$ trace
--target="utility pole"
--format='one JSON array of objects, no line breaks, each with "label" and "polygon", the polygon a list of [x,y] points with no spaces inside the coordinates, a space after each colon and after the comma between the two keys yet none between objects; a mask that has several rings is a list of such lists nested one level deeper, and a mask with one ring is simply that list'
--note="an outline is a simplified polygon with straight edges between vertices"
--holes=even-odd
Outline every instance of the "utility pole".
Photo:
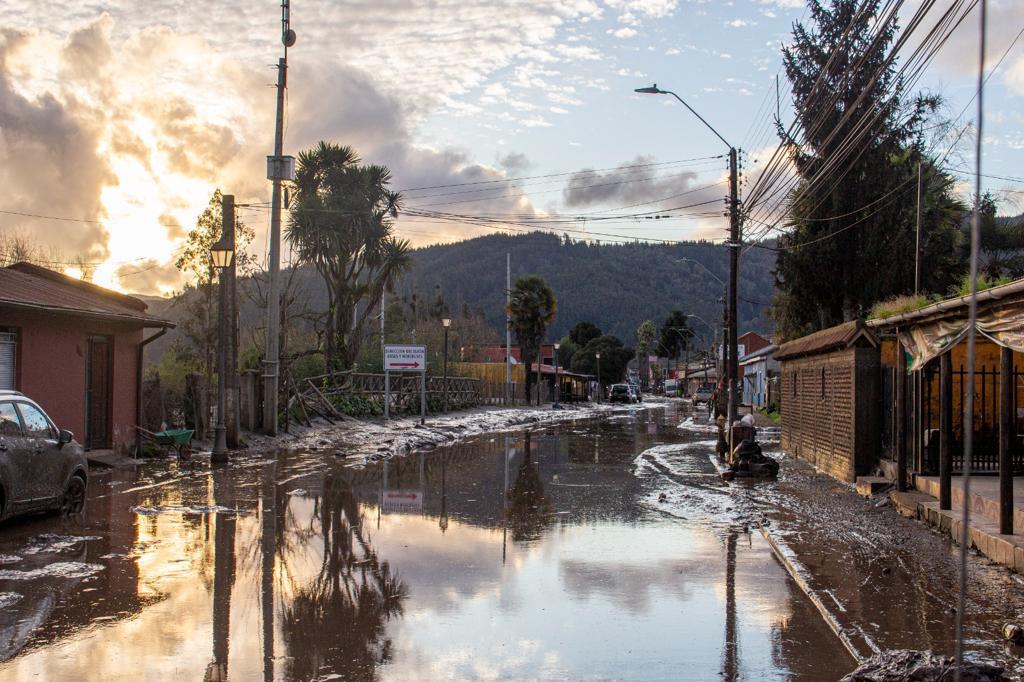
[{"label": "utility pole", "polygon": [[919,160],[918,165],[917,210],[915,252],[915,274],[914,293],[915,297],[919,295],[920,287],[920,261],[921,251],[920,247],[922,214],[922,192],[923,188],[922,177],[922,164]]},{"label": "utility pole", "polygon": [[281,193],[282,180],[294,178],[294,159],[291,159],[291,173],[287,172],[283,151],[283,126],[285,90],[287,86],[287,48],[295,44],[295,33],[290,28],[290,0],[282,0],[282,42],[284,46],[284,56],[278,61],[277,95],[274,155],[268,159],[268,175],[272,182],[271,222],[269,244],[269,280],[267,310],[268,314],[266,348],[264,362],[264,406],[263,423],[265,432],[269,435],[278,435],[278,389],[279,383],[280,291]]},{"label": "utility pole", "polygon": [[512,393],[511,362],[511,314],[510,310],[511,300],[511,254],[507,251],[506,258],[506,404],[511,405],[514,397]]},{"label": "utility pole", "polygon": [[730,216],[730,234],[729,243],[730,263],[728,308],[729,342],[728,352],[729,360],[728,374],[729,400],[727,424],[730,429],[729,439],[731,444],[731,426],[738,410],[738,395],[736,383],[736,376],[738,364],[737,296],[739,248],[740,244],[740,219],[738,193],[738,168],[737,151],[735,147],[730,147],[729,154],[730,190],[729,206]]}]

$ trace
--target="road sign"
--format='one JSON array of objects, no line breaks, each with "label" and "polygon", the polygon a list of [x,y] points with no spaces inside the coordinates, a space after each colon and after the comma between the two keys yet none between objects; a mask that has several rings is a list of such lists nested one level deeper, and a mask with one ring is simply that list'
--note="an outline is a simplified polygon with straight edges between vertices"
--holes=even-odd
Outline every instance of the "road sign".
[{"label": "road sign", "polygon": [[426,372],[426,350],[424,345],[385,345],[384,368],[386,372],[396,371],[415,372]]}]

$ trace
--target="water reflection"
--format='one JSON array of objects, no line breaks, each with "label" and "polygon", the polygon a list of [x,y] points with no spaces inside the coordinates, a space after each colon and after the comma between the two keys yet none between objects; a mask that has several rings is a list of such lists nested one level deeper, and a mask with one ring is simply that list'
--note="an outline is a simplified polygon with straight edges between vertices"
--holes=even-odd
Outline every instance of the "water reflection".
[{"label": "water reflection", "polygon": [[509,504],[505,512],[512,530],[512,540],[517,541],[529,541],[538,539],[551,522],[552,507],[550,499],[546,496],[539,469],[539,463],[533,461],[533,451],[531,440],[531,431],[525,433],[524,456],[520,464],[512,487],[507,494]]},{"label": "water reflection", "polygon": [[341,476],[330,475],[325,478],[322,495],[318,499],[312,521],[319,524],[318,534],[322,542],[321,565],[312,580],[298,588],[291,602],[284,610],[282,622],[285,644],[290,653],[288,675],[292,679],[313,679],[325,671],[345,670],[347,675],[362,678],[370,677],[375,669],[392,658],[392,644],[386,632],[387,622],[402,615],[402,601],[407,595],[407,589],[373,547],[364,533],[365,513],[356,500],[350,481]]},{"label": "water reflection", "polygon": [[[727,528],[706,511],[707,455],[687,449],[658,454],[666,467],[687,458],[683,474],[665,475],[633,465],[639,452],[687,440],[662,414],[641,412],[616,422],[572,425],[489,437],[356,470],[314,455],[288,454],[275,461],[243,461],[210,471],[163,476],[159,465],[98,483],[82,535],[97,537],[63,553],[64,558],[102,564],[101,573],[74,581],[0,582],[0,592],[17,589],[36,611],[0,677],[136,678],[142,664],[150,677],[229,679],[395,678],[400,679],[539,677],[679,678],[684,670],[699,678],[783,678],[802,674],[834,679],[846,666],[842,651],[761,542],[738,528]],[[693,493],[684,514],[667,514],[653,502],[664,484]],[[42,520],[18,534],[0,535],[0,554],[10,553],[54,523]],[[703,487],[685,488],[689,471]]]}]

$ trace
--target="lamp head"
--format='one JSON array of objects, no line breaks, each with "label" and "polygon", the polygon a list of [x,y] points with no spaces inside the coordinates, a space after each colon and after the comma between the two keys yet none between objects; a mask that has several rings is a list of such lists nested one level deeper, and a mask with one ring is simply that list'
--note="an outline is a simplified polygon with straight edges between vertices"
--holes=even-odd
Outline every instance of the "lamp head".
[{"label": "lamp head", "polygon": [[596,359],[600,360],[601,354],[600,352],[596,352],[595,355]]},{"label": "lamp head", "polygon": [[231,239],[224,236],[211,246],[211,257],[215,267],[222,270],[227,268],[231,265],[234,255],[234,246]]},{"label": "lamp head", "polygon": [[655,83],[653,86],[647,87],[638,88],[634,90],[636,93],[647,94],[665,94]]},{"label": "lamp head", "polygon": [[450,327],[451,323],[451,319],[447,318],[443,318],[442,320],[442,324],[444,328],[446,328]]}]

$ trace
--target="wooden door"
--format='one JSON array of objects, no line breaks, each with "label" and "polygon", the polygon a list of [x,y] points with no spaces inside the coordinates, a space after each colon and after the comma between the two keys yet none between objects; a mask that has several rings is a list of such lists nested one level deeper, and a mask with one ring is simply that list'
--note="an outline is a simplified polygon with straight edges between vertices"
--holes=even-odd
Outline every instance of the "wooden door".
[{"label": "wooden door", "polygon": [[112,342],[109,337],[95,336],[89,338],[86,362],[86,448],[91,449],[104,449],[112,447],[111,419],[112,405]]}]

